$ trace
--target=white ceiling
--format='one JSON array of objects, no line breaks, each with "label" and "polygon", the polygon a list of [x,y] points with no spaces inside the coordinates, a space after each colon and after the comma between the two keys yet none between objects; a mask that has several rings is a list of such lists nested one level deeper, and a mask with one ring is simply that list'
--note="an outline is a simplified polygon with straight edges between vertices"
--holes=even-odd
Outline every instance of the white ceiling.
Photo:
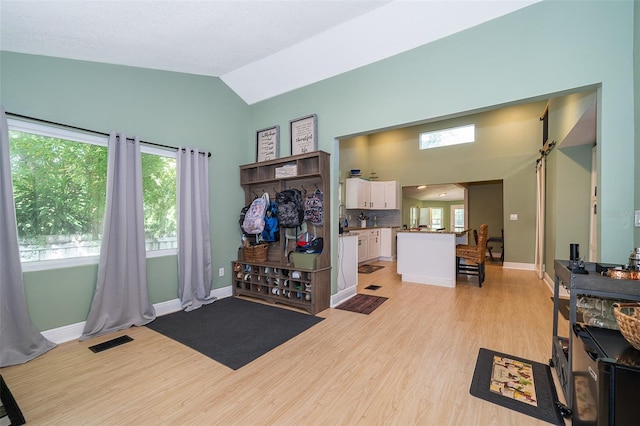
[{"label": "white ceiling", "polygon": [[541,0],[469,0],[463,1],[407,0],[385,1],[363,0],[258,0],[254,1],[184,0],[125,1],[75,0],[0,0],[0,50],[139,67],[219,77],[248,103],[252,104],[411,49],[535,3]]},{"label": "white ceiling", "polygon": [[411,198],[424,201],[430,200],[433,201],[451,201],[464,200],[465,196],[464,191],[464,186],[459,184],[451,183],[453,184],[434,184],[426,185],[426,188],[420,189],[416,186],[406,186],[402,188],[403,193],[403,197]]}]

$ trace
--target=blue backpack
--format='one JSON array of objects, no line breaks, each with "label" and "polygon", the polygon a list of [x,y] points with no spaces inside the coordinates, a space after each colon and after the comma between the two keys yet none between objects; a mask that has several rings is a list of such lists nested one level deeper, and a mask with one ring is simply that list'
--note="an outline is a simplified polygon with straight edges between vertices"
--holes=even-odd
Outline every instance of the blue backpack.
[{"label": "blue backpack", "polygon": [[277,203],[274,201],[270,201],[266,211],[264,220],[265,224],[264,229],[262,232],[262,240],[268,242],[273,242],[279,240],[280,234],[277,213]]}]

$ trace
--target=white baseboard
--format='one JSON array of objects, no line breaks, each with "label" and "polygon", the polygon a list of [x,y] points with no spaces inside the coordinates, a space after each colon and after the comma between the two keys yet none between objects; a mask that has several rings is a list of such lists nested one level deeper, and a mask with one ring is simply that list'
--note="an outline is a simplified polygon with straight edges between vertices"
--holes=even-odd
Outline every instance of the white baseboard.
[{"label": "white baseboard", "polygon": [[[553,278],[552,278],[545,272],[544,276],[544,280],[546,284],[549,289],[552,296],[553,296],[554,292],[555,283]],[[568,299],[570,298],[570,294],[566,288],[562,285],[560,285],[559,288],[559,298],[564,299]]]},{"label": "white baseboard", "polygon": [[[52,342],[58,344],[74,340],[78,340],[82,335],[86,321],[74,323],[53,329],[43,331],[41,334],[46,338]],[[157,303],[153,305],[157,316],[161,316],[182,310],[180,299],[174,299],[168,301]],[[231,286],[224,287],[212,290],[210,294],[219,299],[230,297],[232,294],[232,290]]]},{"label": "white baseboard", "polygon": [[503,264],[503,268],[509,269],[524,270],[529,270],[534,271],[535,269],[535,265],[533,264],[527,263],[505,262]]},{"label": "white baseboard", "polygon": [[351,286],[331,296],[330,307],[334,307],[353,297],[357,294],[357,286]]},{"label": "white baseboard", "polygon": [[85,321],[81,322],[64,326],[49,330],[44,331],[41,333],[45,338],[54,343],[58,344],[73,340],[78,340],[81,336],[85,325]]}]

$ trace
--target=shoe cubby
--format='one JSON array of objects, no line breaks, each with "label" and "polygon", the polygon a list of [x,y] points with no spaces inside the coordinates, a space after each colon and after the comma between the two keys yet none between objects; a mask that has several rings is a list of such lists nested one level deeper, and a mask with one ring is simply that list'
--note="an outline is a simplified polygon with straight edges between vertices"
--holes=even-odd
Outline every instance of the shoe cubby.
[{"label": "shoe cubby", "polygon": [[329,292],[326,291],[328,282],[330,282],[330,268],[325,268],[310,270],[291,267],[284,267],[255,263],[249,263],[237,261],[231,265],[234,272],[233,287],[233,296],[246,296],[258,298],[271,303],[279,303],[296,307],[313,314],[325,309],[329,303]]}]

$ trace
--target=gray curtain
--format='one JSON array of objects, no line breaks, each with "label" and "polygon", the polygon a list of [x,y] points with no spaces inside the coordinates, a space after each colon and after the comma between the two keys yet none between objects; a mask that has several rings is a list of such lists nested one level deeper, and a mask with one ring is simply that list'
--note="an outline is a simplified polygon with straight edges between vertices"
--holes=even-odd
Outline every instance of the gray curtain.
[{"label": "gray curtain", "polygon": [[180,147],[177,158],[178,182],[178,264],[179,296],[184,311],[190,311],[212,302],[217,298],[210,296],[212,273],[209,219],[208,159],[206,154],[194,149]]},{"label": "gray curtain", "polygon": [[99,262],[96,290],[81,340],[128,328],[133,325],[140,326],[148,323],[156,317],[155,311],[150,302],[147,285],[144,228],[143,200],[140,143],[138,137],[128,140],[124,134],[111,132],[108,144],[107,196],[105,211],[104,229]]},{"label": "gray curtain", "polygon": [[17,230],[10,162],[8,125],[4,109],[0,105],[0,260],[1,264],[0,271],[0,367],[24,363],[46,352],[56,346],[45,338],[34,326],[28,314],[19,253]]}]

